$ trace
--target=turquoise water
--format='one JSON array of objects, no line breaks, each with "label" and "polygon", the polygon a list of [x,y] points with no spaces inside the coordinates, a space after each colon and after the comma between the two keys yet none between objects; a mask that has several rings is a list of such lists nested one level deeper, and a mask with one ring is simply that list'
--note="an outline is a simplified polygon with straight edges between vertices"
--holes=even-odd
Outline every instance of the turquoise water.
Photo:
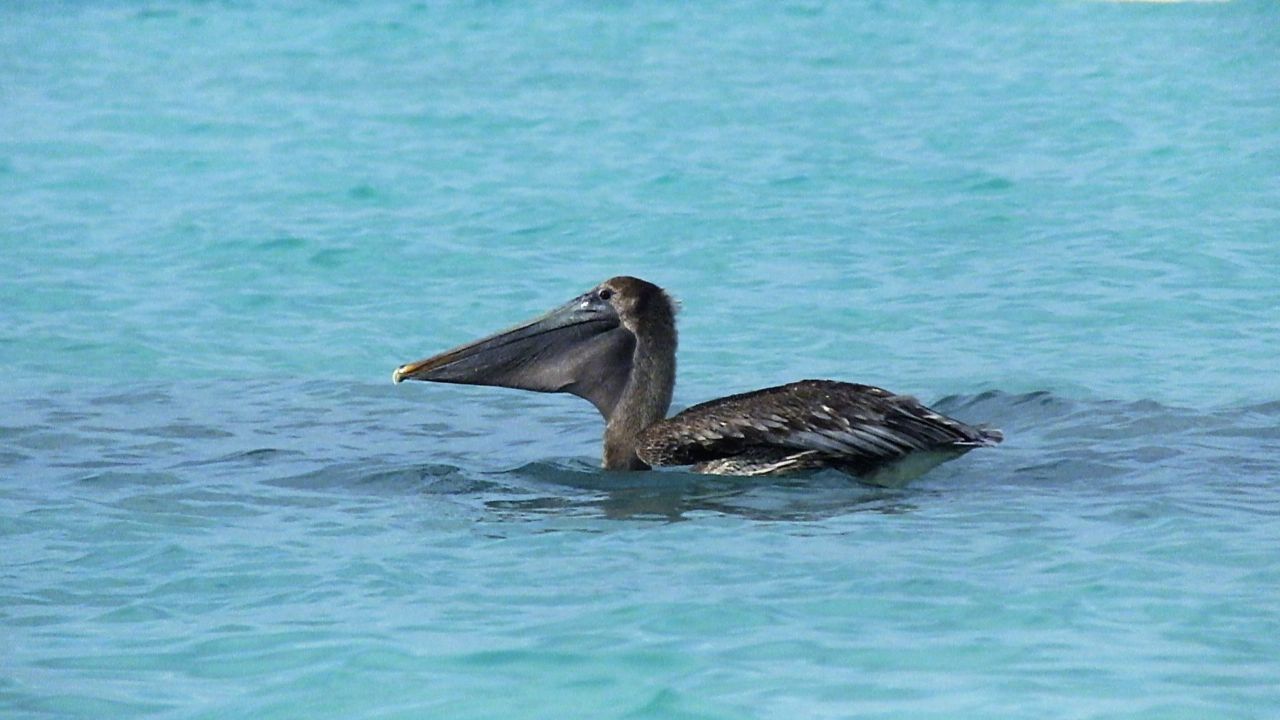
[{"label": "turquoise water", "polygon": [[[1149,4],[904,2],[891,4],[707,3],[692,7],[643,3],[5,3],[0,17],[0,717],[17,718],[1276,718],[1280,709],[1280,143],[1280,8],[1274,3]],[[656,281],[683,301],[677,405],[812,376],[866,382],[914,394],[963,419],[1003,427],[1007,443],[948,464],[901,490],[867,488],[836,475],[745,481],[675,473],[607,474],[597,471],[600,419],[578,398],[389,381],[393,367],[525,319],[620,272]]]}]

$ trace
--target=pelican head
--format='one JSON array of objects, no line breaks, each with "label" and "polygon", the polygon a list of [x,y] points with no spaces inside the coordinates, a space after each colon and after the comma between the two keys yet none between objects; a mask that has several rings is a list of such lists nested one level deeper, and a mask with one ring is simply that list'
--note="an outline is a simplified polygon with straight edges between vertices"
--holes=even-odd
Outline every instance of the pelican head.
[{"label": "pelican head", "polygon": [[648,467],[634,455],[635,437],[649,425],[665,417],[674,384],[676,343],[675,304],[660,287],[635,277],[619,276],[610,279],[536,319],[418,361],[402,365],[393,372],[393,381],[413,380],[506,387],[542,392],[566,392],[589,400],[606,420],[605,467],[640,469]]}]

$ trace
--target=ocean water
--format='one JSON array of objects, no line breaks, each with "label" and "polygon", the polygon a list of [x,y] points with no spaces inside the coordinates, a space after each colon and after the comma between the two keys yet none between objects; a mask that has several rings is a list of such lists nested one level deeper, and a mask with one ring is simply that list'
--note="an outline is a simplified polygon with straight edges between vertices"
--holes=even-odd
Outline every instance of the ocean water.
[{"label": "ocean water", "polygon": [[[8,2],[0,10],[0,718],[1276,718],[1280,711],[1280,10],[1276,3],[928,2],[873,3],[121,2]],[[658,282],[683,301],[677,406],[811,376],[872,383],[915,395],[962,419],[1003,427],[1006,444],[953,461],[901,489],[869,488],[838,475],[741,480],[668,472],[617,474],[598,471],[600,419],[576,397],[389,381],[396,366],[531,317],[614,274]]]}]

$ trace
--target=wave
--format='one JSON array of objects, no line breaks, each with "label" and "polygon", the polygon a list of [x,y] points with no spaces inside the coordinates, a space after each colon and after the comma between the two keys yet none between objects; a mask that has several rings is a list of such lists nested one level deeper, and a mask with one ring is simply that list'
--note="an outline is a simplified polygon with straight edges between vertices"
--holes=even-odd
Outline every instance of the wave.
[{"label": "wave", "polygon": [[1212,409],[1179,407],[1148,400],[1077,399],[1049,392],[956,394],[931,403],[938,410],[970,422],[990,424],[1005,431],[1004,445],[974,452],[938,468],[900,491],[867,488],[838,473],[753,479],[701,476],[677,468],[645,473],[605,473],[598,468],[599,420],[591,410],[571,399],[517,394],[469,394],[439,398],[431,404],[364,383],[337,383],[321,389],[299,383],[209,381],[170,386],[112,387],[80,394],[49,393],[13,402],[0,436],[7,446],[0,467],[9,478],[89,480],[81,487],[154,489],[158,480],[197,487],[215,483],[347,496],[446,496],[479,512],[506,515],[589,512],[617,517],[680,518],[698,510],[780,518],[862,510],[898,512],[931,493],[970,488],[1018,489],[1069,486],[1084,491],[1165,488],[1187,483],[1268,508],[1280,475],[1280,400]]}]

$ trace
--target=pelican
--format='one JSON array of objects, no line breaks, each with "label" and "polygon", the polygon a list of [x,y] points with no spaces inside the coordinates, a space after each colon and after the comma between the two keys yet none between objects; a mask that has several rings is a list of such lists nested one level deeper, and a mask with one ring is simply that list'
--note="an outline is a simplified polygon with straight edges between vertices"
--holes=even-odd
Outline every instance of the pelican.
[{"label": "pelican", "polygon": [[828,380],[806,380],[699,403],[667,419],[675,381],[677,337],[675,303],[662,288],[636,277],[616,276],[534,320],[395,369],[393,382],[412,380],[504,387],[551,393],[570,393],[590,401],[604,418],[603,467],[609,470],[648,470],[651,466],[692,465],[695,472],[728,475],[764,475],[834,467],[871,484],[898,485],[974,448],[994,446],[1004,438],[999,430],[971,426],[933,411],[914,398],[871,386]]}]

